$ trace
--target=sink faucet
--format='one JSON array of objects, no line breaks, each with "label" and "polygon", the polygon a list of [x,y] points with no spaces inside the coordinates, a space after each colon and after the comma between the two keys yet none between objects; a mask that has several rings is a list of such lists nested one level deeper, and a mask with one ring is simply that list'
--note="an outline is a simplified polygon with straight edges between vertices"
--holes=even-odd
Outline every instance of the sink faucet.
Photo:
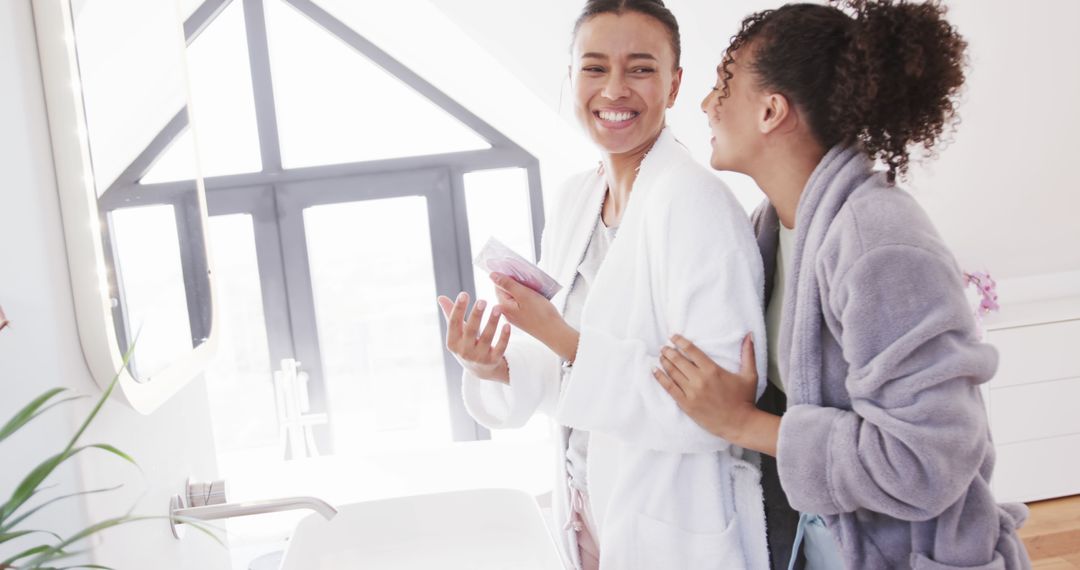
[{"label": "sink faucet", "polygon": [[[333,506],[318,498],[305,496],[233,503],[224,502],[224,492],[214,494],[214,500],[208,503],[198,499],[193,493],[195,486],[189,482],[187,502],[181,495],[176,495],[170,500],[169,517],[174,536],[179,539],[182,535],[180,525],[184,524],[184,519],[193,519],[205,521],[300,509],[309,509],[315,511],[327,520],[331,520],[338,512]],[[190,504],[198,504],[202,506],[187,506]]]}]

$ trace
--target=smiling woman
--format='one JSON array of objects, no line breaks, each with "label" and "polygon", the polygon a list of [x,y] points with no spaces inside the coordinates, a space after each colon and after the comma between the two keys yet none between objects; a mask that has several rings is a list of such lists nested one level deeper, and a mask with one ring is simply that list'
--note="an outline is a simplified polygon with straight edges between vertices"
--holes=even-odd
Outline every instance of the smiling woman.
[{"label": "smiling woman", "polygon": [[[596,144],[611,154],[630,154],[638,158],[652,145],[665,122],[665,111],[675,103],[682,77],[679,65],[678,32],[672,20],[667,22],[645,13],[633,11],[622,14],[607,12],[589,17],[587,26],[579,19],[572,48],[572,73],[576,116]],[[625,41],[634,37],[636,45],[645,49],[629,50]],[[619,42],[610,46],[605,43],[610,37],[619,37]]]},{"label": "smiling woman", "polygon": [[[576,118],[599,152],[601,167],[572,178],[564,187],[543,237],[540,266],[566,287],[549,300],[506,275],[491,274],[498,302],[484,323],[487,300],[478,300],[469,312],[469,295],[438,298],[448,322],[447,346],[466,370],[462,386],[466,405],[473,418],[490,428],[515,428],[542,412],[555,422],[560,446],[552,506],[564,560],[572,568],[762,568],[768,565],[758,468],[737,448],[703,430],[678,408],[652,376],[652,367],[672,332],[686,328],[711,357],[737,364],[744,332],[764,333],[761,305],[762,269],[746,217],[726,186],[693,159],[666,127],[666,111],[677,101],[681,80],[678,24],[661,1],[589,1],[575,27],[570,68]],[[497,327],[503,316],[515,328]],[[708,315],[727,314],[723,322]]]}]

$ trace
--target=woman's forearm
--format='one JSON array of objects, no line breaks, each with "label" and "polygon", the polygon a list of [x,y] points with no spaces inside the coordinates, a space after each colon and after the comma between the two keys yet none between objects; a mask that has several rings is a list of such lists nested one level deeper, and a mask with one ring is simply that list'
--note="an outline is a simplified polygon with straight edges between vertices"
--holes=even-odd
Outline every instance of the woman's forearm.
[{"label": "woman's forearm", "polygon": [[748,413],[745,419],[733,433],[729,441],[736,445],[775,457],[777,453],[778,440],[780,427],[781,417],[753,407]]},{"label": "woman's forearm", "polygon": [[580,337],[579,332],[564,321],[561,320],[548,331],[539,339],[562,359],[568,362],[574,362]]}]

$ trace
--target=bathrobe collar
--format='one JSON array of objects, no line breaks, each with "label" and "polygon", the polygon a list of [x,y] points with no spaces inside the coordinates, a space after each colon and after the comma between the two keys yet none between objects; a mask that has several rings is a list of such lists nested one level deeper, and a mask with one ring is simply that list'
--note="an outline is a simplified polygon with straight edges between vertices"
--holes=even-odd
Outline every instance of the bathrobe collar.
[{"label": "bathrobe collar", "polygon": [[[789,280],[789,294],[784,301],[779,339],[779,355],[778,364],[789,399],[789,404],[821,404],[820,370],[822,365],[821,340],[823,320],[819,286],[814,266],[815,256],[825,240],[829,228],[852,192],[873,176],[872,163],[858,146],[837,145],[828,151],[812,173],[802,193],[797,207],[794,248],[791,253],[792,265]],[[771,263],[775,271],[776,236],[772,236]],[[774,219],[778,230],[779,222],[775,209],[770,207],[769,218]],[[772,272],[767,272],[767,280],[771,286]]]},{"label": "bathrobe collar", "polygon": [[[620,225],[631,223],[639,216],[640,204],[645,203],[645,198],[657,185],[652,183],[668,169],[689,158],[686,148],[673,135],[670,128],[664,126],[652,147],[643,158],[634,181],[628,202]],[[565,285],[555,303],[561,314],[564,310],[570,287],[576,275],[577,268],[583,258],[595,227],[595,223],[588,223],[579,216],[588,216],[593,220],[600,216],[608,189],[604,178],[598,169],[586,186],[586,190],[590,195],[578,213],[579,218],[572,223],[574,235],[570,238],[567,259],[577,260],[572,264],[564,264],[564,274],[556,276],[557,280]],[[612,248],[617,246],[618,239],[616,235]]]}]

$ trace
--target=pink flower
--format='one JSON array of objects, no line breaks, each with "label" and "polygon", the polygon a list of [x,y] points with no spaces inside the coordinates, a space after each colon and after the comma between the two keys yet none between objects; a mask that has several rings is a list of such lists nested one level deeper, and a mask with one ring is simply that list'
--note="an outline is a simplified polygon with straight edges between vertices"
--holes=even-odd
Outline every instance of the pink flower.
[{"label": "pink flower", "polygon": [[990,312],[999,310],[998,296],[996,292],[996,283],[987,271],[977,271],[970,273],[964,272],[964,277],[965,287],[974,283],[981,298],[975,315],[979,317]]}]

